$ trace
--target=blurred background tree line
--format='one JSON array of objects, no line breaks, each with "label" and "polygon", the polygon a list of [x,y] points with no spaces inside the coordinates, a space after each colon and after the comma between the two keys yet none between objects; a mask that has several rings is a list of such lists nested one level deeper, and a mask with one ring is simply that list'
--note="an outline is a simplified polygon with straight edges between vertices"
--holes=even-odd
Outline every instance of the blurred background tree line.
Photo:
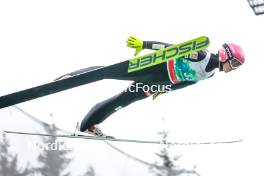
[{"label": "blurred background tree line", "polygon": [[[0,142],[0,176],[72,176],[73,174],[67,170],[67,166],[71,163],[72,159],[68,154],[72,153],[73,149],[69,150],[42,150],[38,155],[37,160],[39,165],[34,167],[28,162],[25,167],[22,168],[18,166],[18,156],[10,151],[10,143],[5,133],[3,133]],[[156,153],[157,159],[154,163],[149,166],[150,173],[156,176],[201,176],[195,171],[195,167],[191,170],[187,170],[180,167],[180,165],[176,163],[180,158],[180,156],[172,156],[169,152],[168,146],[165,145]],[[45,133],[50,134],[57,135],[58,128],[54,125],[44,125]],[[43,144],[53,144],[58,142],[56,137],[41,137]],[[93,166],[89,165],[86,172],[79,176],[95,176],[97,175]],[[166,140],[168,135],[167,131],[163,130],[157,134],[161,136],[161,140]],[[61,141],[59,145],[63,145],[65,143]]]}]

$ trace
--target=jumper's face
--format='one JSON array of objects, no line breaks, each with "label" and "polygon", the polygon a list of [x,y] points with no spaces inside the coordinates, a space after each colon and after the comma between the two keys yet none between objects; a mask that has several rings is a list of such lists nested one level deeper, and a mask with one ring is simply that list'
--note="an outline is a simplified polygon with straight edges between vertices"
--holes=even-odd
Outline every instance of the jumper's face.
[{"label": "jumper's face", "polygon": [[223,65],[223,70],[226,74],[227,73],[233,70],[229,62],[225,62]]}]

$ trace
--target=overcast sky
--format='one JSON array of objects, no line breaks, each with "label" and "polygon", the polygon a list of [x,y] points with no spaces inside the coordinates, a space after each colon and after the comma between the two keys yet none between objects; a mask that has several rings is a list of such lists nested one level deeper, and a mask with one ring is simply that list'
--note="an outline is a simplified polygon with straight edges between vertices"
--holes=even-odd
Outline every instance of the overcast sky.
[{"label": "overcast sky", "polygon": [[[244,139],[244,143],[229,145],[186,147],[174,147],[175,151],[180,151],[185,157],[186,164],[190,161],[198,166],[203,176],[216,175],[263,175],[262,166],[264,154],[262,150],[264,146],[263,137],[263,90],[262,77],[264,29],[264,16],[255,16],[246,0],[223,0],[219,1],[205,0],[193,0],[185,1],[165,0],[161,1],[155,0],[113,0],[81,1],[55,0],[38,1],[34,0],[16,1],[0,1],[0,57],[1,61],[0,72],[0,96],[9,93],[49,82],[61,75],[72,71],[90,66],[101,65],[109,65],[133,58],[134,50],[126,47],[125,40],[130,35],[134,35],[143,40],[153,40],[171,43],[179,43],[203,35],[209,36],[211,42],[209,50],[216,53],[224,42],[232,42],[240,44],[245,51],[246,61],[243,67],[229,74],[217,73],[214,77],[182,90],[163,95],[154,101],[147,99],[136,103],[116,113],[101,125],[105,132],[117,137],[151,140],[160,138],[155,133],[164,128],[170,131],[169,139],[173,141],[186,142],[195,142]],[[77,121],[81,121],[83,117],[94,104],[116,94],[129,85],[130,81],[105,80],[21,104],[19,106],[38,116],[42,120],[68,130],[74,130]],[[148,145],[128,144],[119,144],[119,147],[145,160],[152,161],[153,152]],[[161,118],[166,118],[165,122],[161,123]],[[142,54],[150,52],[144,50]]]}]

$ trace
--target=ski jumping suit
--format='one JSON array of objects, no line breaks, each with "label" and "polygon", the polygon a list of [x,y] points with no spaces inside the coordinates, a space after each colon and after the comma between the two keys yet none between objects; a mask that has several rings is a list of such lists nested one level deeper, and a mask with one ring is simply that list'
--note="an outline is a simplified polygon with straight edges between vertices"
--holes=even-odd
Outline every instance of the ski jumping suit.
[{"label": "ski jumping suit", "polygon": [[[150,67],[146,69],[138,71],[128,76],[123,76],[117,79],[124,80],[133,80],[132,86],[136,86],[138,83],[149,86],[154,85],[170,85],[172,90],[174,90],[186,87],[186,86],[194,84],[199,81],[214,76],[214,68],[219,68],[219,62],[218,55],[210,53],[206,50],[202,50],[185,56],[180,58],[170,60],[164,63]],[[96,104],[87,114],[82,121],[80,130],[84,131],[93,126],[102,122],[108,118],[112,114],[118,110],[127,106],[132,103],[136,101],[141,100],[149,96],[159,93],[150,91],[147,92],[139,88],[137,92],[133,92],[128,88],[117,95]],[[164,43],[160,42],[150,41],[143,41],[143,48],[148,49],[153,49],[162,48],[171,46],[171,44]]]}]

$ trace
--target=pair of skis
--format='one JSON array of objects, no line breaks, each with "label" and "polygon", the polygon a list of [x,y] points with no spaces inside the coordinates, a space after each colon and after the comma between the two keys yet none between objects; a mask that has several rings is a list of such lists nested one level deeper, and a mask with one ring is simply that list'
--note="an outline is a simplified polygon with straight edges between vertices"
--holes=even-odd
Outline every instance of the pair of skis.
[{"label": "pair of skis", "polygon": [[141,71],[150,67],[166,62],[171,59],[176,59],[183,56],[197,51],[206,49],[209,45],[209,38],[205,36],[201,36],[192,40],[171,46],[161,50],[148,54],[115,64],[109,66],[103,67],[97,67],[94,69],[85,70],[85,69],[75,73],[73,77],[65,77],[65,79],[58,79],[53,82],[31,88],[3,96],[0,97],[0,109],[13,105],[31,100],[52,94],[69,89],[86,84],[98,81],[104,79],[117,79],[124,76],[128,77],[136,72]]},{"label": "pair of skis", "polygon": [[185,143],[187,142],[182,143],[178,142],[170,142],[165,140],[157,141],[144,140],[132,139],[125,139],[115,138],[111,136],[92,136],[86,133],[79,131],[79,123],[77,123],[77,125],[73,134],[69,135],[57,134],[53,134],[33,133],[26,132],[10,131],[3,131],[4,133],[9,134],[23,135],[32,136],[54,137],[57,138],[65,138],[84,139],[102,141],[122,142],[134,143],[149,144],[162,144],[170,146],[177,145],[197,145],[216,144],[228,144],[242,142],[243,140],[224,141],[212,142],[191,142]]},{"label": "pair of skis", "polygon": [[80,136],[76,135],[56,135],[52,134],[34,133],[23,132],[11,131],[3,131],[4,133],[11,134],[23,135],[36,136],[53,137],[66,138],[83,139],[94,140],[103,141],[122,142],[136,143],[149,144],[162,144],[170,146],[177,145],[203,145],[222,144],[229,144],[241,142],[243,141],[242,139],[238,140],[223,141],[205,142],[170,142],[165,140],[157,141],[142,140],[130,139],[121,139],[110,137],[104,137],[94,136],[84,135]]}]

